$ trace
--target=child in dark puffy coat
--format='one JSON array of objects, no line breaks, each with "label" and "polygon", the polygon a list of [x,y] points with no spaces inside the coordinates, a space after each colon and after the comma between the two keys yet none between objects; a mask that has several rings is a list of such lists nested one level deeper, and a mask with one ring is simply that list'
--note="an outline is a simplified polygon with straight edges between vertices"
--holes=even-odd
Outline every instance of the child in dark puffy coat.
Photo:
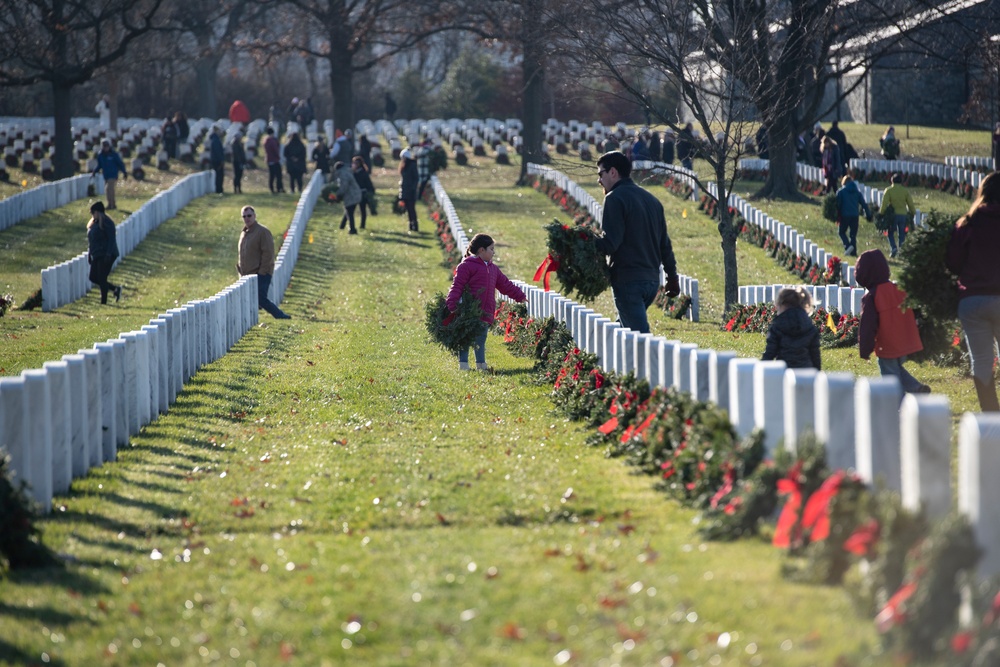
[{"label": "child in dark puffy coat", "polygon": [[855,276],[858,284],[868,290],[863,298],[859,327],[859,351],[861,359],[868,360],[873,351],[877,355],[881,376],[893,375],[897,376],[904,391],[910,393],[930,393],[930,387],[916,380],[903,366],[908,356],[923,349],[913,310],[903,305],[907,294],[889,279],[890,269],[887,261],[880,249],[865,251],[857,260]]},{"label": "child in dark puffy coat", "polygon": [[813,309],[810,295],[802,286],[782,288],[775,299],[777,314],[772,323],[768,332],[766,345],[762,360],[775,360],[784,361],[789,368],[810,368],[821,369],[820,342],[819,330],[809,317]]}]

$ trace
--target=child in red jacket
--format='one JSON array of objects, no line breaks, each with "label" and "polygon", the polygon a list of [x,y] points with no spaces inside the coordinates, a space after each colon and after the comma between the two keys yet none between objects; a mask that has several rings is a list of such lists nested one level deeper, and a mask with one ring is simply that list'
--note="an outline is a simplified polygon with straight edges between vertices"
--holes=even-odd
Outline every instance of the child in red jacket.
[{"label": "child in red jacket", "polygon": [[877,354],[881,376],[893,375],[897,376],[904,391],[910,393],[930,393],[930,387],[916,380],[903,366],[907,356],[923,349],[912,308],[902,306],[907,294],[889,279],[890,273],[888,262],[880,249],[865,251],[859,258],[856,265],[856,282],[868,291],[863,298],[859,329],[859,350],[861,358],[867,360],[873,351]]},{"label": "child in red jacket", "polygon": [[[474,343],[474,347],[477,369],[486,370],[485,345],[489,326],[494,322],[496,306],[496,290],[520,303],[526,300],[524,292],[508,279],[492,261],[495,254],[495,244],[493,239],[485,234],[476,234],[469,244],[463,260],[456,269],[453,283],[446,298],[447,309],[452,313],[456,311],[464,289],[468,288],[473,297],[478,299],[482,312],[482,328]],[[461,370],[470,370],[467,348],[459,354],[459,366]]]}]

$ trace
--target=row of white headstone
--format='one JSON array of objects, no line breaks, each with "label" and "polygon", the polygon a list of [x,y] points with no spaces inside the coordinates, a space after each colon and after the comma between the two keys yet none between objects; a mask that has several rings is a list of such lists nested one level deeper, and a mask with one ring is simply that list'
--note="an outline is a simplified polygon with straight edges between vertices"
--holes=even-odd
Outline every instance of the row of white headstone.
[{"label": "row of white headstone", "polygon": [[[528,313],[535,318],[551,316],[568,327],[580,349],[598,355],[602,369],[644,378],[653,386],[672,387],[727,410],[738,433],[742,436],[763,428],[769,458],[781,447],[794,452],[799,439],[811,432],[826,446],[829,466],[835,469],[853,469],[869,484],[877,482],[901,493],[904,505],[913,510],[924,509],[932,519],[948,513],[952,507],[951,435],[952,415],[946,396],[904,394],[896,377],[855,377],[849,373],[786,368],[785,362],[738,358],[735,352],[704,349],[692,344],[627,330],[603,315],[558,294],[520,282],[528,297]],[[985,578],[1000,573],[1000,517],[993,511],[1000,501],[1000,486],[994,483],[993,472],[1000,472],[1000,415],[966,413],[961,420],[958,437],[958,507],[971,521],[984,555],[979,565],[979,575]]]},{"label": "row of white headstone", "polygon": [[[862,182],[856,182],[856,184],[864,199],[871,207],[873,214],[879,211],[884,198],[884,190],[871,187]],[[824,176],[821,168],[800,162],[796,164],[796,175],[805,181],[820,183],[824,183]],[[769,160],[757,158],[740,159],[740,169],[748,171],[765,171],[769,169]],[[914,218],[914,226],[920,226],[923,222],[924,214],[916,208]],[[870,162],[881,162],[887,164],[891,161],[866,161]],[[852,160],[851,165],[856,161]]]},{"label": "row of white headstone", "polygon": [[48,513],[54,496],[68,492],[72,479],[86,475],[90,469],[116,459],[118,449],[127,445],[130,438],[169,409],[184,385],[200,367],[219,358],[257,322],[257,276],[245,277],[208,299],[193,301],[159,315],[138,330],[122,333],[119,337],[45,363],[41,369],[24,370],[20,376],[0,378],[0,451],[9,455],[13,482],[26,481],[33,499]]},{"label": "row of white headstone", "polygon": [[[119,251],[119,261],[129,254],[145,239],[147,235],[165,221],[175,216],[180,210],[194,199],[205,195],[214,189],[213,172],[199,172],[183,178],[166,191],[159,192],[116,226],[116,238]],[[41,270],[42,310],[48,312],[82,298],[92,287],[89,278],[88,251],[84,251],[74,257]],[[86,226],[81,223],[79,233],[82,242],[86,241]]]},{"label": "row of white headstone", "polygon": [[[128,444],[131,437],[168,410],[187,381],[206,364],[222,357],[258,320],[258,283],[256,274],[243,277],[211,297],[168,310],[140,329],[44,364],[41,369],[24,370],[19,377],[0,377],[0,454],[9,454],[14,482],[25,481],[33,498],[46,512],[51,510],[53,497],[68,490],[72,479],[86,474],[91,468],[116,459],[118,449]],[[280,304],[291,278],[308,222],[315,207],[323,181],[321,172],[315,172],[298,202],[291,223],[277,256],[271,287],[272,300]]]},{"label": "row of white headstone", "polygon": [[[74,177],[44,184],[12,195],[0,201],[0,230],[4,230],[27,219],[40,215],[48,210],[66,205],[87,196],[90,175],[80,175]],[[103,194],[103,180],[101,186]]]}]

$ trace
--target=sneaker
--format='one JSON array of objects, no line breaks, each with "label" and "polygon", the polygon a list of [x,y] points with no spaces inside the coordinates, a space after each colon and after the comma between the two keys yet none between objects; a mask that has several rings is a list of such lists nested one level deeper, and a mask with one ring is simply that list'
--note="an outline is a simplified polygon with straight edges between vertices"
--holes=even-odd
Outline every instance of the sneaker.
[{"label": "sneaker", "polygon": [[898,253],[898,250],[894,248],[890,250],[890,258],[896,258]]},{"label": "sneaker", "polygon": [[459,362],[459,370],[462,371],[466,371],[471,370],[470,366],[468,362]]},{"label": "sneaker", "polygon": [[291,316],[286,313],[283,312],[279,314],[274,316],[276,320],[277,319],[285,320],[286,319],[291,319]]},{"label": "sneaker", "polygon": [[122,288],[120,285],[115,287],[114,293],[115,301],[116,303],[120,301],[121,296],[122,292]]},{"label": "sneaker", "polygon": [[928,394],[932,392],[931,388],[926,384],[920,384],[919,387],[912,393],[919,394]]},{"label": "sneaker", "polygon": [[351,228],[348,233],[352,235],[354,235],[358,234],[358,233],[357,229],[353,228]]},{"label": "sneaker", "polygon": [[845,253],[846,255],[851,256],[853,255],[855,251],[855,247],[852,245],[850,245],[846,248]]}]

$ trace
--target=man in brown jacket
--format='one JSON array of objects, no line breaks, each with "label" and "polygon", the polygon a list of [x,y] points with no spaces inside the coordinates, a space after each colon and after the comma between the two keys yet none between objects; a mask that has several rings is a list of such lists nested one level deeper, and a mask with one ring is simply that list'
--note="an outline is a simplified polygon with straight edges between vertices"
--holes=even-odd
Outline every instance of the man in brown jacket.
[{"label": "man in brown jacket", "polygon": [[241,276],[256,274],[258,278],[258,296],[259,308],[264,309],[276,319],[290,319],[289,315],[285,313],[275,304],[268,299],[268,292],[272,279],[275,261],[274,244],[273,237],[269,230],[257,222],[254,208],[250,206],[243,206],[241,213],[244,226],[240,236],[237,270]]}]

